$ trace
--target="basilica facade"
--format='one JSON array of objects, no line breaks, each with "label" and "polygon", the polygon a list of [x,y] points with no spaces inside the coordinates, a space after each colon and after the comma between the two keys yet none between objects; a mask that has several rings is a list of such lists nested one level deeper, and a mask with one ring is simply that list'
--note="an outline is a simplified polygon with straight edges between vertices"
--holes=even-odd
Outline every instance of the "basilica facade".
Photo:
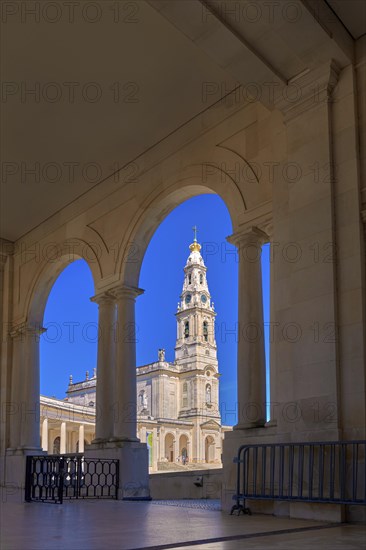
[{"label": "basilica facade", "polygon": [[[168,362],[165,358],[165,349],[159,349],[157,361],[137,367],[137,437],[149,448],[149,466],[151,471],[169,468],[169,463],[184,465],[191,463],[221,465],[223,433],[231,428],[222,426],[219,407],[219,376],[215,330],[216,313],[207,283],[207,270],[200,252],[201,246],[197,241],[195,232],[194,240],[190,246],[190,252],[184,270],[183,288],[176,314],[177,324],[177,334],[174,362]],[[82,452],[95,438],[95,416],[103,413],[98,404],[96,389],[97,383],[97,372],[95,368],[91,377],[87,371],[84,381],[74,382],[71,375],[64,401],[41,396],[41,433],[43,450],[49,453],[63,453]]]}]

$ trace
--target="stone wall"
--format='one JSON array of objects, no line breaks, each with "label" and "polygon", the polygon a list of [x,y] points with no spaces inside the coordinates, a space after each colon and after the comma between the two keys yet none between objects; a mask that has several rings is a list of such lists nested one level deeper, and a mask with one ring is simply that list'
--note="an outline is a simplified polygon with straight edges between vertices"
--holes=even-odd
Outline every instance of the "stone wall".
[{"label": "stone wall", "polygon": [[[222,468],[212,469],[198,470],[183,472],[174,472],[154,473],[149,476],[150,482],[150,491],[152,499],[156,500],[163,499],[217,499],[221,498],[222,477]],[[195,482],[202,478],[202,486],[196,486]]]}]

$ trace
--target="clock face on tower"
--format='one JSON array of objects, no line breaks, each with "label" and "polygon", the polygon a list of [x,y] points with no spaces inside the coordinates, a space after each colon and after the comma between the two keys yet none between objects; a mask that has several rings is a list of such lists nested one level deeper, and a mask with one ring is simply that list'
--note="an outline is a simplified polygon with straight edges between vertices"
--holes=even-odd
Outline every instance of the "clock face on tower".
[{"label": "clock face on tower", "polygon": [[190,294],[188,294],[185,299],[186,304],[189,304],[191,302],[191,298],[192,298]]},{"label": "clock face on tower", "polygon": [[206,303],[207,301],[207,299],[206,295],[202,294],[201,297],[201,299],[202,303]]}]

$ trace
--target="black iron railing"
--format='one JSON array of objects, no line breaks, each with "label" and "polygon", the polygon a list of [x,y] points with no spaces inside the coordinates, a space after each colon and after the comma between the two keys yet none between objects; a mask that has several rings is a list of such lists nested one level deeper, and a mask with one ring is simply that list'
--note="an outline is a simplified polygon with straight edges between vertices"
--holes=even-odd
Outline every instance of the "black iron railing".
[{"label": "black iron railing", "polygon": [[237,483],[236,494],[232,497],[237,503],[232,507],[231,514],[236,511],[250,514],[250,510],[246,505],[246,499],[293,501],[300,501],[305,502],[362,505],[366,505],[366,440],[355,441],[307,442],[295,443],[244,445],[239,448],[237,457],[233,460],[237,465]]},{"label": "black iron railing", "polygon": [[119,460],[114,460],[86,458],[81,454],[72,455],[51,455],[27,456],[26,467],[25,498],[27,502],[36,501],[62,503],[64,498],[70,499],[87,498],[117,498],[119,479]]}]

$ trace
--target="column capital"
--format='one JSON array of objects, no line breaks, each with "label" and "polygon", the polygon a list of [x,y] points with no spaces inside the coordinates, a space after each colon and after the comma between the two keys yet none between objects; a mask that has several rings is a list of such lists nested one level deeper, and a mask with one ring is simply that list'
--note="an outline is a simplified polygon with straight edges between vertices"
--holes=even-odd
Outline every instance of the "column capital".
[{"label": "column capital", "polygon": [[109,290],[106,291],[98,293],[94,296],[93,295],[90,299],[93,303],[97,303],[98,305],[113,304],[115,303],[116,299],[112,292]]},{"label": "column capital", "polygon": [[332,93],[338,81],[339,75],[341,71],[336,62],[332,59],[313,70],[306,70],[288,81],[287,86],[283,88],[276,98],[275,105],[284,115],[284,122],[286,123],[298,116],[323,103],[324,104],[330,101]]},{"label": "column capital", "polygon": [[237,232],[227,238],[228,242],[234,245],[239,248],[243,246],[251,245],[249,244],[260,246],[269,240],[269,238],[267,234],[256,226],[250,226],[243,230]]},{"label": "column capital", "polygon": [[29,324],[26,322],[21,322],[23,323],[14,324],[9,332],[10,336],[14,338],[29,336],[33,336],[37,337],[44,333],[47,329],[40,325],[34,324]]},{"label": "column capital", "polygon": [[140,295],[144,293],[144,290],[136,287],[130,287],[126,285],[122,285],[119,287],[115,287],[109,291],[112,293],[112,294],[117,300],[125,298],[126,299],[134,300]]},{"label": "column capital", "polygon": [[5,240],[7,239],[0,238],[0,269],[4,266],[8,257],[14,254],[14,243],[11,241]]}]

